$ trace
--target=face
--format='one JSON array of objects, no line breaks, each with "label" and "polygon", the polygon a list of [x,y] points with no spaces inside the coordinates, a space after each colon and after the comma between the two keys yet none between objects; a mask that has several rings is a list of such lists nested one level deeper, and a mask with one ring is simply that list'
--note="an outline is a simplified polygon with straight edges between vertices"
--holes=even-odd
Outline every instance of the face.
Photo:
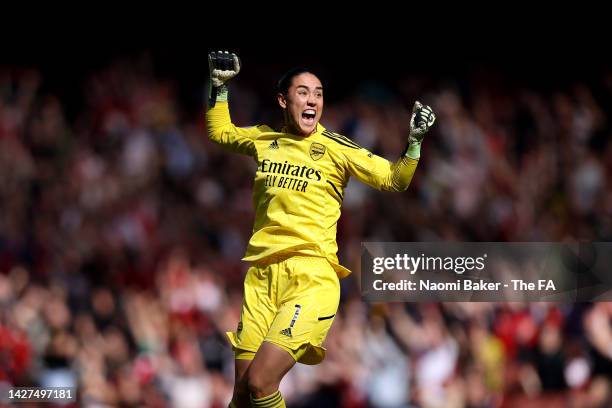
[{"label": "face", "polygon": [[285,123],[291,133],[297,134],[303,136],[308,136],[314,132],[322,114],[323,106],[323,89],[320,80],[314,75],[310,73],[303,73],[294,77],[286,95],[278,94],[278,100],[279,104],[285,113]]}]

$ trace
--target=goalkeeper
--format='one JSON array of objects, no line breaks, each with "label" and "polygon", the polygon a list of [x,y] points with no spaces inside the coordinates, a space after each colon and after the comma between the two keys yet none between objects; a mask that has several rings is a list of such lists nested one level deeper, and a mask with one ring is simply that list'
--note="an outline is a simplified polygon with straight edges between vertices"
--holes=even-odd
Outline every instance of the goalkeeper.
[{"label": "goalkeeper", "polygon": [[379,190],[399,192],[407,190],[418,163],[423,137],[436,120],[431,108],[416,102],[413,109],[406,149],[396,161],[392,162],[371,153],[348,138],[325,128],[320,122],[324,101],[324,89],[318,77],[306,69],[291,69],[278,81],[277,99],[284,117],[284,128],[277,130],[265,125],[238,127],[232,123],[229,112],[227,81],[240,72],[240,60],[236,55],[226,52],[213,52],[208,55],[211,81],[206,121],[208,133],[211,140],[234,152],[252,157],[257,165],[254,181],[255,222],[244,260],[250,262],[244,284],[244,299],[237,330],[227,334],[235,352],[236,379],[231,407],[284,407],[285,403],[278,389],[282,378],[296,363],[319,364],[326,354],[322,344],[333,322],[339,303],[339,280],[351,272],[339,264],[337,256],[336,231],[345,189],[351,176]]}]

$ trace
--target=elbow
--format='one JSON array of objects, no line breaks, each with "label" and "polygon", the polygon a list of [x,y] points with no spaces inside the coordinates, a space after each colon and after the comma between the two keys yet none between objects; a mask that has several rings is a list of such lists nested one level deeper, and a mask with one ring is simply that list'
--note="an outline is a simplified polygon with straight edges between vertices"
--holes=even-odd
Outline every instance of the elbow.
[{"label": "elbow", "polygon": [[381,191],[390,192],[403,192],[407,190],[409,186],[409,182],[408,184],[392,184],[385,186],[381,188]]},{"label": "elbow", "polygon": [[411,183],[414,175],[417,161],[414,161],[413,166],[398,166],[393,173],[392,178],[392,182],[390,183],[393,187],[393,191],[398,192],[403,192],[407,190]]},{"label": "elbow", "polygon": [[227,131],[225,127],[213,126],[209,123],[208,125],[207,123],[207,131],[208,139],[216,143],[222,143],[224,133],[228,132]]},{"label": "elbow", "polygon": [[391,191],[396,192],[405,192],[408,188],[410,184],[409,182],[404,184],[395,185]]},{"label": "elbow", "polygon": [[411,183],[413,177],[405,178],[400,177],[396,179],[387,184],[386,188],[384,188],[385,191],[394,192],[403,192],[407,190]]},{"label": "elbow", "polygon": [[395,191],[396,192],[403,192],[407,191],[410,183],[407,184],[399,186],[398,187]]},{"label": "elbow", "polygon": [[408,190],[412,180],[412,178],[409,179],[399,185],[398,188],[397,192],[403,192],[407,190]]},{"label": "elbow", "polygon": [[208,139],[214,142],[217,142],[219,139],[220,141],[220,135],[214,130],[209,127],[207,129],[207,133]]}]

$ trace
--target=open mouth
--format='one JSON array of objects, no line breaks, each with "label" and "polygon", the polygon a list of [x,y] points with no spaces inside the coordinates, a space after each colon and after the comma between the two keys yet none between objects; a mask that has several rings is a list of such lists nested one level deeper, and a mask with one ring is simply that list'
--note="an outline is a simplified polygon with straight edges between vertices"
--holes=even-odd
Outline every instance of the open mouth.
[{"label": "open mouth", "polygon": [[306,125],[311,126],[314,124],[316,115],[316,111],[313,109],[308,109],[304,111],[303,111],[301,116],[303,121]]}]

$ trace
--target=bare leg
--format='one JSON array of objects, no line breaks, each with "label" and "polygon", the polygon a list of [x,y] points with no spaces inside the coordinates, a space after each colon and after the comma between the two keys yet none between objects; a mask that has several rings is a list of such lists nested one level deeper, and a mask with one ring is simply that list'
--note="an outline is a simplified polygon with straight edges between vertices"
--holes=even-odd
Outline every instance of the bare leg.
[{"label": "bare leg", "polygon": [[277,391],[282,379],[290,369],[294,366],[296,362],[292,356],[285,350],[276,345],[264,341],[257,352],[247,372],[248,384],[248,389],[253,399],[262,398],[271,395]]},{"label": "bare leg", "polygon": [[248,386],[248,371],[252,361],[249,360],[235,359],[235,377],[234,390],[231,405],[230,403],[230,408],[251,408],[249,389]]}]

